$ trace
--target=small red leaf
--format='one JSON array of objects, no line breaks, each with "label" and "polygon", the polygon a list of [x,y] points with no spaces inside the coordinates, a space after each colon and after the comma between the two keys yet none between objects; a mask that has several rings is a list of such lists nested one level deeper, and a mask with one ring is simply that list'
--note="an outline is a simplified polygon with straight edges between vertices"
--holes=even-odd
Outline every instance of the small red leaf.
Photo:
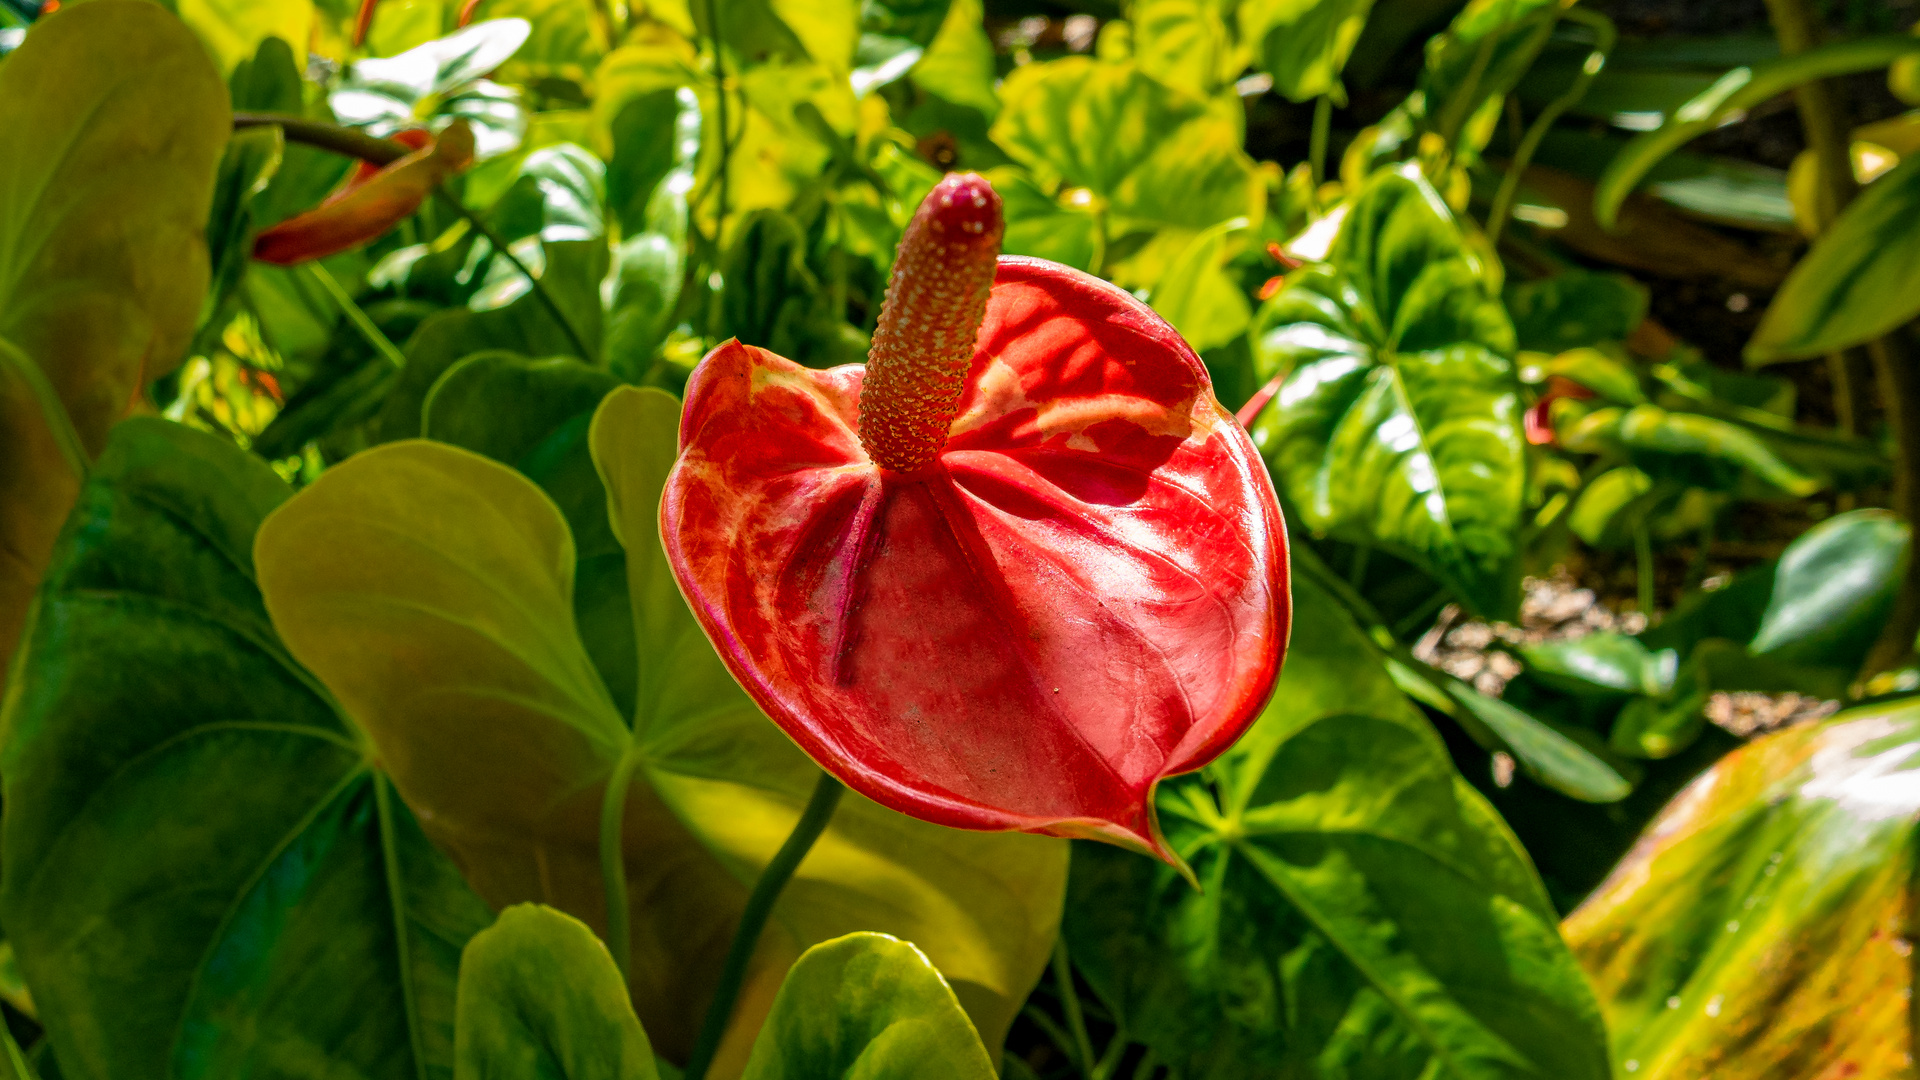
[{"label": "small red leaf", "polygon": [[293,265],[339,253],[373,240],[416,211],[436,186],[472,163],[474,139],[465,122],[456,122],[435,138],[420,130],[398,132],[392,140],[414,148],[413,152],[382,168],[363,161],[344,185],[316,207],[263,230],[255,239],[253,258],[278,265]]},{"label": "small red leaf", "polygon": [[696,614],[730,669],[764,710],[823,767],[876,802],[948,826],[1106,839],[1181,864],[1162,838],[1152,805],[1156,783],[1212,761],[1254,721],[1277,677],[1289,627],[1285,530],[1270,480],[1247,434],[1216,401],[1202,363],[1164,320],[1121,289],[1056,263],[1002,257],[944,445],[929,463],[899,472],[870,459],[859,432],[865,366],[810,370],[762,349],[727,341],[706,357],[688,384],[679,459],[666,485],[661,512],[666,554]]}]

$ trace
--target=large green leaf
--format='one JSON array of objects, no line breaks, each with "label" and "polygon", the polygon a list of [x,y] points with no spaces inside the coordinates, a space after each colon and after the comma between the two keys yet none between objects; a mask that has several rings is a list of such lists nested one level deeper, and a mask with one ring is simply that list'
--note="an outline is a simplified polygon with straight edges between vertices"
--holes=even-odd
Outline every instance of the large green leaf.
[{"label": "large green leaf", "polygon": [[1333,243],[1328,262],[1296,272],[1260,314],[1255,359],[1259,379],[1283,378],[1275,399],[1251,427],[1284,495],[1309,529],[1397,552],[1430,570],[1476,609],[1498,615],[1511,611],[1517,601],[1516,548],[1525,473],[1512,327],[1485,270],[1440,198],[1412,165],[1376,173],[1359,195]]},{"label": "large green leaf", "polygon": [[1264,205],[1262,185],[1242,148],[1239,119],[1204,99],[1167,87],[1131,64],[1073,57],[1016,69],[1001,88],[1003,106],[991,132],[993,140],[1043,184],[1085,187],[1105,203],[1107,236],[1115,239],[1131,231],[1171,231],[1164,248],[1136,259],[1132,275],[1140,285],[1153,286],[1161,269],[1155,261],[1175,254],[1197,231],[1239,216],[1258,222]]},{"label": "large green leaf", "polygon": [[1828,44],[1796,55],[1729,70],[1709,88],[1680,107],[1659,128],[1636,137],[1612,158],[1595,188],[1595,216],[1604,227],[1614,228],[1622,205],[1647,174],[1663,157],[1695,138],[1732,121],[1754,107],[1808,82],[1883,68],[1903,56],[1920,53],[1920,39],[1899,35],[1881,35]]},{"label": "large green leaf", "polygon": [[1622,1075],[1658,1080],[1708,1075],[1729,1080],[1832,1076],[1901,1076],[1909,1070],[1910,886],[1916,816],[1920,816],[1920,706],[1909,701],[1855,709],[1818,725],[1801,726],[1759,740],[1722,759],[1670,803],[1611,876],[1565,923],[1565,933],[1600,993]]},{"label": "large green leaf", "polygon": [[[370,733],[435,840],[455,852],[479,892],[498,906],[540,899],[605,929],[602,813],[611,779],[632,776],[622,815],[615,789],[606,851],[624,857],[631,930],[630,992],[652,1038],[670,1058],[686,1053],[749,885],[796,822],[818,770],[758,712],[723,667],[685,606],[658,546],[657,499],[675,452],[678,406],[667,394],[626,389],[609,396],[593,423],[592,446],[609,491],[612,527],[625,544],[638,658],[635,716],[626,724],[581,646],[572,612],[574,545],[563,517],[537,487],[511,470],[455,448],[416,441],[379,448],[334,467],[263,527],[257,553],[276,626]],[[783,969],[805,946],[858,929],[879,929],[923,942],[995,1046],[1043,966],[1061,896],[1064,844],[1032,836],[965,833],[926,825],[850,796],[779,900],[724,1056],[742,1057]]]},{"label": "large green leaf", "polygon": [[1366,22],[1373,0],[1243,0],[1238,11],[1242,34],[1258,42],[1260,66],[1273,78],[1275,90],[1296,102],[1323,95],[1345,98],[1339,76]]},{"label": "large green leaf", "polygon": [[997,1075],[980,1038],[951,989],[920,948],[883,934],[855,933],[813,946],[795,963],[785,979],[744,1073],[744,1080],[804,1080],[816,1077],[859,1077],[865,1080],[903,1080],[932,1075],[959,1080],[992,1080]]},{"label": "large green leaf", "polygon": [[1238,338],[1251,322],[1252,313],[1245,293],[1223,268],[1225,243],[1232,234],[1246,229],[1246,219],[1232,219],[1203,231],[1172,261],[1152,295],[1152,305],[1196,351],[1206,351]]},{"label": "large green leaf", "polygon": [[451,1066],[454,972],[460,945],[486,921],[486,909],[427,840],[374,764],[375,753],[276,637],[255,584],[250,548],[257,523],[290,493],[270,469],[228,442],[166,421],[138,418],[116,428],[59,546],[4,715],[5,839],[0,911],[66,1078],[269,1076],[446,1077]]},{"label": "large green leaf", "polygon": [[426,122],[436,130],[458,119],[466,120],[474,132],[477,158],[486,159],[514,150],[525,134],[527,121],[516,90],[483,78],[512,57],[527,40],[532,29],[525,19],[511,18],[481,21],[391,57],[360,60],[353,63],[327,99],[341,122],[365,128],[372,134],[384,136],[405,127]]},{"label": "large green leaf", "polygon": [[604,944],[583,923],[547,906],[524,904],[506,908],[492,926],[475,935],[463,952],[459,969],[455,1080],[659,1080],[651,1046],[628,1000],[621,976]]},{"label": "large green leaf", "polygon": [[161,7],[129,0],[97,0],[42,20],[0,68],[0,306],[0,686],[42,569],[79,487],[79,473],[145,384],[181,362],[210,280],[205,234],[215,178],[230,128],[226,90],[197,39]]},{"label": "large green leaf", "polygon": [[1845,210],[1794,269],[1772,301],[1745,354],[1754,362],[1794,359],[1831,353],[1881,337],[1920,315],[1920,154],[1915,154],[1868,186]]},{"label": "large green leaf", "polygon": [[1273,702],[1248,734],[1203,776],[1163,784],[1159,799],[1170,842],[1188,859],[1204,888],[1196,892],[1165,867],[1116,849],[1076,844],[1066,931],[1074,959],[1128,1032],[1189,1080],[1272,1075],[1372,1077],[1607,1077],[1605,1037],[1591,993],[1557,933],[1554,913],[1517,840],[1452,766],[1442,742],[1388,680],[1380,654],[1326,593],[1305,579],[1295,579],[1296,619],[1314,632],[1296,637]]},{"label": "large green leaf", "polygon": [[1759,627],[1748,646],[1753,653],[1775,661],[1857,668],[1893,606],[1911,546],[1911,528],[1886,510],[1864,509],[1832,517],[1797,538],[1781,555],[1774,573],[1773,590]]}]

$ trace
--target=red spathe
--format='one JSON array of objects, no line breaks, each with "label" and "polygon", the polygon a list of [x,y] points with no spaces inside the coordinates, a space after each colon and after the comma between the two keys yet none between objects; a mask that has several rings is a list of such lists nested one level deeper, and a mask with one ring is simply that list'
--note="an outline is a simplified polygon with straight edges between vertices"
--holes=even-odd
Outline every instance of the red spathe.
[{"label": "red spathe", "polygon": [[1159,779],[1203,767],[1250,726],[1275,684],[1289,629],[1285,531],[1268,474],[1243,428],[1215,401],[1204,366],[1168,324],[1123,290],[1057,263],[1002,257],[958,411],[938,459],[909,474],[879,468],[864,452],[857,432],[863,365],[816,372],[758,348],[728,341],[704,359],[688,384],[678,458],[661,505],[664,549],[690,605],[732,672],[759,704],[815,761],[868,798],[918,818],[967,829],[1010,829],[1106,839],[1180,863],[1161,838],[1151,799]]}]

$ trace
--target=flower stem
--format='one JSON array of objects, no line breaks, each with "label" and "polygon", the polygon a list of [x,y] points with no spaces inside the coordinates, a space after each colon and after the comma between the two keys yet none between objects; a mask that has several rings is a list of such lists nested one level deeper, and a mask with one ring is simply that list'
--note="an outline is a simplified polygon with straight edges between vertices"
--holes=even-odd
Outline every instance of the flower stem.
[{"label": "flower stem", "polygon": [[631,937],[623,830],[628,791],[633,773],[639,761],[638,755],[630,749],[620,760],[608,780],[603,802],[599,834],[601,867],[606,908],[606,943],[624,982],[628,979],[631,954]]},{"label": "flower stem", "polygon": [[1057,935],[1052,954],[1051,966],[1082,1076],[1090,1076],[1097,1065],[1072,973],[1070,959],[1063,936]]},{"label": "flower stem", "polygon": [[358,304],[352,298],[320,261],[316,260],[304,264],[310,275],[336,304],[368,343],[396,369],[405,368],[405,356],[385,335]]},{"label": "flower stem", "polygon": [[1323,94],[1316,101],[1310,136],[1310,164],[1312,181],[1316,190],[1326,180],[1326,166],[1332,106],[1332,98]]},{"label": "flower stem", "polygon": [[591,364],[596,359],[583,339],[547,288],[542,279],[534,274],[510,249],[506,241],[480,216],[442,186],[435,189],[435,193],[489,242],[495,251],[509,261],[529,283],[533,292],[560,328],[582,361]]},{"label": "flower stem", "polygon": [[823,771],[808,803],[790,835],[763,870],[748,899],[721,970],[720,979],[682,1076],[686,1080],[704,1080],[732,1015],[733,1008],[743,986],[750,961],[779,894],[829,822],[845,786]]},{"label": "flower stem", "polygon": [[1486,230],[1490,245],[1496,248],[1516,197],[1520,180],[1544,136],[1559,116],[1583,97],[1594,78],[1603,68],[1617,40],[1617,32],[1612,21],[1599,13],[1576,8],[1564,11],[1560,17],[1586,25],[1595,35],[1595,44],[1566,92],[1548,104],[1535,119],[1516,148],[1489,212]]}]

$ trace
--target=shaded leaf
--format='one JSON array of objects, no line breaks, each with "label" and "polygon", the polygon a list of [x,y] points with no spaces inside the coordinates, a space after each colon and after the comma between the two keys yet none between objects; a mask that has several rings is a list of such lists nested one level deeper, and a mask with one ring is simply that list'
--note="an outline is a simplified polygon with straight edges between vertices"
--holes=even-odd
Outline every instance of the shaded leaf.
[{"label": "shaded leaf", "polygon": [[6,710],[4,882],[0,910],[67,1078],[230,1076],[261,1067],[308,1075],[341,1068],[366,1077],[446,1076],[451,1064],[454,966],[461,943],[487,920],[485,909],[387,786],[369,748],[275,636],[256,587],[249,552],[256,524],[290,493],[269,468],[226,441],[167,422],[137,417],[116,428],[58,550]]},{"label": "shaded leaf", "polygon": [[1168,782],[1160,795],[1171,839],[1191,860],[1204,893],[1146,859],[1095,845],[1076,845],[1066,932],[1073,958],[1128,1032],[1190,1079],[1260,1075],[1606,1077],[1605,1037],[1590,992],[1557,935],[1552,909],[1522,850],[1496,815],[1453,770],[1443,745],[1385,675],[1382,656],[1327,595],[1307,578],[1294,579],[1300,624],[1316,630],[1296,638],[1273,703],[1251,732],[1201,778]]},{"label": "shaded leaf", "polygon": [[1775,570],[1771,597],[1748,648],[1755,654],[1786,663],[1837,665],[1857,669],[1891,611],[1910,549],[1910,528],[1886,510],[1864,509],[1832,517],[1799,536],[1782,552]]},{"label": "shaded leaf", "polygon": [[1649,295],[1646,287],[1621,274],[1575,271],[1508,286],[1504,299],[1515,326],[1517,344],[1520,349],[1558,353],[1604,341],[1623,341],[1645,318]]},{"label": "shaded leaf", "polygon": [[40,575],[76,493],[85,458],[103,448],[111,425],[126,414],[147,383],[175,368],[188,345],[208,286],[207,220],[219,162],[229,134],[228,94],[199,42],[165,9],[129,0],[98,0],[49,15],[0,67],[0,145],[8,148],[0,163],[0,684]]}]

